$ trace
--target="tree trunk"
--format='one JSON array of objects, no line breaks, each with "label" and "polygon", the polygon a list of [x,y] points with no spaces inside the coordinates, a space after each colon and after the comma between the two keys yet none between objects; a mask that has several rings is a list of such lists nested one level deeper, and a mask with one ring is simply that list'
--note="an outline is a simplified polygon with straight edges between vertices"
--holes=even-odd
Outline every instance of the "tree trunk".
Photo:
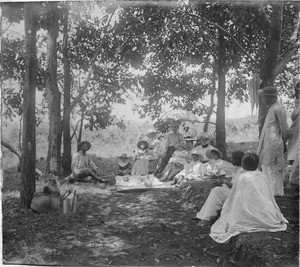
[{"label": "tree trunk", "polygon": [[64,113],[63,128],[63,161],[62,159],[63,174],[67,175],[71,173],[71,163],[72,159],[71,150],[70,122],[70,112],[68,111],[70,106],[71,86],[71,77],[70,64],[68,52],[68,17],[69,15],[68,4],[67,2],[64,10],[63,31],[63,52],[64,74],[64,98],[63,109]]},{"label": "tree trunk", "polygon": [[204,127],[203,128],[203,132],[207,132],[208,130],[209,125],[211,116],[213,112],[214,106],[214,95],[216,90],[216,86],[215,85],[216,79],[215,72],[213,73],[212,82],[212,88],[210,90],[210,107],[208,111],[207,115],[205,119]]},{"label": "tree trunk", "polygon": [[226,94],[225,63],[224,56],[225,52],[224,35],[222,31],[219,31],[218,42],[218,85],[217,96],[218,100],[217,105],[216,128],[216,146],[223,154],[226,159],[226,140],[225,117],[225,102]]},{"label": "tree trunk", "polygon": [[78,139],[78,143],[82,141],[81,139],[82,139],[83,124],[84,116],[84,111],[82,111],[80,123],[79,130]]},{"label": "tree trunk", "polygon": [[[262,66],[260,72],[260,78],[262,82],[260,87],[263,88],[267,86],[274,86],[274,83],[277,73],[275,73],[276,69],[276,65],[280,51],[281,35],[282,30],[283,10],[283,3],[273,4],[273,11],[270,18],[270,25],[268,35],[266,39],[266,49],[265,58]],[[259,99],[259,112],[258,116],[259,122],[259,134],[261,133],[262,129],[267,113],[267,106],[263,105],[261,97]]]},{"label": "tree trunk", "polygon": [[37,26],[36,3],[25,3],[24,13],[25,23],[25,52],[26,56],[25,61],[25,85],[23,91],[23,127],[21,165],[21,208],[29,208],[35,192],[35,171],[36,165],[35,161],[36,157],[36,129],[35,106],[36,83],[37,71],[36,38]]},{"label": "tree trunk", "polygon": [[49,142],[47,159],[46,172],[48,173],[52,173],[56,175],[60,175],[61,151],[61,118],[60,109],[61,95],[58,89],[57,82],[57,53],[56,44],[58,29],[58,17],[57,2],[48,2],[48,15],[47,19],[48,25],[47,48],[47,65],[45,81],[47,90],[48,97],[49,119],[49,133],[48,142]]}]

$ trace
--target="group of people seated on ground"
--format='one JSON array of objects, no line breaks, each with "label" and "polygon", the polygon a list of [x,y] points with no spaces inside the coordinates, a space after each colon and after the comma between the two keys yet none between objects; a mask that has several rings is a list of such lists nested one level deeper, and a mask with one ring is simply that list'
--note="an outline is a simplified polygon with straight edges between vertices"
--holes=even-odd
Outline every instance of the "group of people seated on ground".
[{"label": "group of people seated on ground", "polygon": [[[263,89],[263,98],[269,99],[268,112],[260,138],[257,153],[244,153],[240,151],[234,151],[231,156],[231,162],[224,160],[221,152],[210,143],[211,137],[206,133],[202,133],[198,139],[189,136],[185,138],[178,131],[180,123],[175,121],[169,125],[172,131],[167,137],[165,144],[161,135],[151,144],[146,140],[140,140],[135,151],[133,167],[131,164],[130,159],[126,154],[122,154],[119,158],[117,175],[147,175],[149,171],[149,161],[155,159],[158,165],[153,175],[162,181],[170,181],[175,185],[179,186],[190,180],[222,177],[222,182],[217,181],[201,209],[196,215],[195,219],[199,221],[198,225],[203,226],[213,221],[221,211],[219,219],[212,225],[210,236],[219,243],[227,242],[231,237],[243,232],[272,231],[285,231],[287,222],[276,203],[274,196],[283,196],[283,181],[282,168],[284,161],[284,144],[289,138],[287,157],[293,169],[290,178],[290,183],[299,184],[299,102],[296,100],[296,108],[291,117],[293,122],[292,126],[289,128],[286,121],[286,115],[284,107],[277,100],[277,89],[272,87]],[[89,180],[94,179],[100,182],[107,182],[100,178],[97,167],[93,162],[90,155],[85,152],[92,146],[88,141],[78,143],[78,151],[73,157],[71,178],[79,180]],[[299,92],[296,90],[295,97],[299,100]]]},{"label": "group of people seated on ground", "polygon": [[126,175],[147,175],[150,173],[149,166],[152,161],[156,162],[157,167],[153,175],[163,182],[170,182],[178,186],[182,185],[187,181],[193,179],[201,179],[214,176],[229,175],[233,172],[234,167],[231,163],[224,160],[221,152],[211,145],[212,136],[205,132],[196,138],[189,136],[184,137],[178,130],[181,122],[173,122],[168,125],[172,131],[167,137],[164,143],[162,134],[150,144],[147,140],[142,140],[138,141],[134,156],[134,162],[133,167],[130,162],[130,158],[126,154],[122,154],[119,158],[117,175],[123,176]]}]

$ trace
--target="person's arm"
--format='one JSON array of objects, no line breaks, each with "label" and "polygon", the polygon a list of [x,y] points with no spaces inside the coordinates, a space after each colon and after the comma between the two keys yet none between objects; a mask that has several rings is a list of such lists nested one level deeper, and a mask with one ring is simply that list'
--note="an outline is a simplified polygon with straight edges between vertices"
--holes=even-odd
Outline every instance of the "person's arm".
[{"label": "person's arm", "polygon": [[167,139],[164,149],[164,154],[166,154],[167,150],[170,145],[170,133],[167,137]]},{"label": "person's arm", "polygon": [[89,156],[89,165],[92,170],[96,170],[99,171],[99,169],[94,162],[93,163],[92,156],[91,155],[87,155]]},{"label": "person's arm", "polygon": [[72,158],[72,162],[71,166],[72,172],[74,175],[78,175],[79,169],[78,167],[79,163],[79,156],[80,155],[76,154],[75,155],[74,154]]},{"label": "person's arm", "polygon": [[275,116],[278,120],[280,129],[281,129],[282,135],[282,137],[285,143],[288,140],[289,136],[289,128],[287,122],[286,114],[285,110],[283,106],[281,106],[275,109]]}]

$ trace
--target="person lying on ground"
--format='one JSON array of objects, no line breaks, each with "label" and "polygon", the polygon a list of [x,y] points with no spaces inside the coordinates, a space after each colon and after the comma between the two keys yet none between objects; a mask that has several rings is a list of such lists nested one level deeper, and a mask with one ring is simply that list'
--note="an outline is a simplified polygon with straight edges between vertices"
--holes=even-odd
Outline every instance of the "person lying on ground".
[{"label": "person lying on ground", "polygon": [[172,129],[172,133],[168,134],[163,155],[161,159],[159,167],[156,170],[154,174],[155,177],[161,177],[162,173],[169,161],[169,160],[176,149],[176,148],[183,140],[183,135],[178,132],[180,124],[180,122],[173,122],[167,125]]},{"label": "person lying on ground", "polygon": [[172,184],[177,184],[175,185],[179,186],[185,182],[187,181],[201,178],[203,175],[203,164],[201,163],[202,155],[198,152],[195,150],[193,150],[191,154],[192,160],[189,164],[185,165],[183,170],[181,171],[175,176],[174,181]]},{"label": "person lying on ground", "polygon": [[148,157],[149,153],[148,147],[149,149],[149,144],[147,141],[143,140],[142,140],[137,143],[137,148],[135,151],[135,158],[134,156],[135,161],[131,173],[131,175],[147,175],[149,171],[149,161]]},{"label": "person lying on ground", "polygon": [[271,185],[269,180],[262,172],[257,169],[259,162],[259,158],[257,154],[253,153],[247,153],[242,159],[242,166],[244,170],[233,182],[233,185],[228,197],[225,202],[219,219],[211,226],[210,236],[215,241],[219,243],[225,243],[229,241],[231,237],[235,236],[241,233],[245,233],[265,231],[271,232],[282,231],[286,231],[288,221],[285,219],[276,203]]},{"label": "person lying on ground", "polygon": [[235,167],[231,180],[227,179],[222,183],[215,183],[214,186],[200,211],[196,215],[195,220],[201,220],[198,224],[199,226],[203,226],[207,224],[218,215],[218,213],[222,208],[225,202],[229,195],[230,189],[232,188],[233,182],[243,171],[241,164],[244,153],[241,151],[233,151],[231,158],[232,163]]},{"label": "person lying on ground", "polygon": [[175,175],[182,171],[184,167],[187,163],[186,159],[187,153],[184,143],[180,143],[177,147],[169,161],[169,162],[163,171],[161,178],[159,175],[158,178],[162,181],[170,181],[174,179]]},{"label": "person lying on ground", "polygon": [[204,176],[207,178],[211,178],[225,176],[231,176],[234,169],[234,166],[229,162],[222,159],[223,155],[218,149],[214,148],[207,151],[206,152],[206,157],[210,160],[205,165],[206,171],[205,169]]},{"label": "person lying on ground", "polygon": [[130,175],[132,169],[132,165],[131,165],[129,157],[125,153],[118,157],[119,159],[119,160],[117,164],[118,170],[116,174],[120,176]]},{"label": "person lying on ground", "polygon": [[211,136],[206,132],[204,132],[200,134],[200,135],[197,139],[197,141],[195,145],[195,149],[202,155],[203,159],[202,158],[202,163],[208,162],[209,160],[209,159],[206,154],[207,151],[213,149],[214,147],[210,144],[211,140]]},{"label": "person lying on ground", "polygon": [[71,169],[72,167],[72,174],[66,179],[70,182],[78,181],[79,182],[87,182],[93,180],[95,180],[102,183],[106,183],[108,182],[104,179],[100,178],[100,171],[99,169],[93,161],[92,159],[92,155],[86,152],[91,148],[91,143],[87,141],[82,141],[78,143],[77,148],[77,152],[73,155]]}]

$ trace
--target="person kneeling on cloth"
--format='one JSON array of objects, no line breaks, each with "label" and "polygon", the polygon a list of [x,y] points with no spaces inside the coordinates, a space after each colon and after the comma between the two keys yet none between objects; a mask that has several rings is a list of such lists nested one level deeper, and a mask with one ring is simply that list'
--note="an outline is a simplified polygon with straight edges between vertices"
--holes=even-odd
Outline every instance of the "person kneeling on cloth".
[{"label": "person kneeling on cloth", "polygon": [[159,167],[157,169],[154,174],[155,177],[161,177],[162,175],[163,170],[164,170],[173,154],[179,144],[183,142],[183,135],[178,132],[180,124],[180,122],[174,122],[167,125],[172,129],[172,133],[168,134],[167,137],[167,141],[165,146],[165,150],[161,160],[160,163]]},{"label": "person kneeling on cloth", "polygon": [[85,182],[89,181],[93,179],[102,183],[107,183],[107,181],[106,180],[99,177],[100,174],[99,169],[93,161],[92,159],[92,155],[88,154],[87,152],[91,147],[91,143],[87,141],[82,141],[78,143],[77,148],[77,153],[74,154],[72,158],[72,173],[70,177],[69,178],[69,182],[77,181],[80,182]]}]

